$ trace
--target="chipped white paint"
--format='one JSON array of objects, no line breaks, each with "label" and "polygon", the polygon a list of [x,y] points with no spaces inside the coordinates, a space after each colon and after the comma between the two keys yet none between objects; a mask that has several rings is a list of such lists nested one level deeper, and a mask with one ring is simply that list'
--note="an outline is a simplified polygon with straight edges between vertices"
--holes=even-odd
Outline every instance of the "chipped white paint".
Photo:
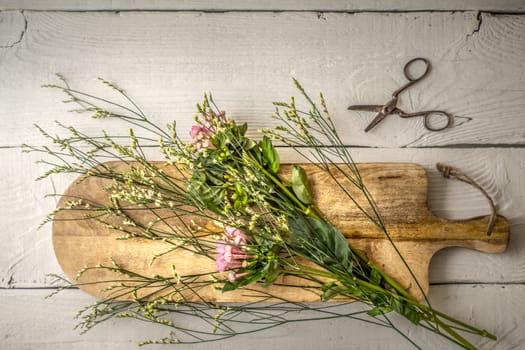
[{"label": "chipped white paint", "polygon": [[[222,107],[237,120],[250,121],[254,129],[267,125],[273,99],[285,99],[294,92],[290,77],[298,77],[309,91],[323,90],[340,131],[348,145],[379,147],[351,149],[357,161],[368,162],[395,161],[420,163],[428,169],[430,182],[429,207],[441,216],[455,219],[487,214],[488,207],[481,194],[463,184],[441,178],[433,167],[439,160],[459,167],[486,188],[512,225],[509,251],[500,255],[486,255],[461,249],[442,250],[431,262],[430,281],[448,285],[431,287],[430,297],[437,307],[457,314],[500,335],[499,343],[478,343],[482,349],[512,349],[525,342],[520,326],[525,309],[522,301],[525,296],[525,127],[525,16],[467,12],[365,13],[341,13],[291,12],[295,5],[303,10],[317,10],[317,2],[307,1],[253,3],[236,1],[208,2],[120,1],[69,2],[0,0],[0,10],[33,8],[41,11],[0,11],[0,157],[0,196],[0,237],[4,253],[0,254],[0,349],[130,349],[143,327],[126,321],[81,337],[72,329],[71,314],[91,299],[76,290],[47,302],[42,298],[49,283],[44,274],[59,271],[50,242],[50,225],[36,231],[40,221],[55,206],[54,198],[43,199],[43,194],[64,189],[73,178],[33,181],[44,169],[33,155],[21,155],[19,146],[22,142],[41,144],[43,140],[31,125],[37,123],[54,133],[60,131],[52,121],[58,119],[92,133],[103,129],[126,133],[120,124],[67,115],[59,93],[39,86],[54,81],[54,72],[64,73],[75,85],[105,95],[95,78],[99,75],[119,83],[161,124],[176,118],[182,131],[190,126],[195,106],[204,91],[211,90]],[[358,324],[338,322],[324,324],[322,335],[315,324],[297,325],[213,345],[218,349],[249,346],[254,349],[293,348],[348,348],[350,330],[352,347],[362,349],[396,349],[409,347],[395,334]],[[392,91],[403,83],[401,67],[410,56],[427,56],[435,66],[429,77],[401,96],[401,105],[408,110],[439,108],[473,120],[441,133],[425,133],[421,121],[391,117],[367,135],[361,131],[373,115],[346,111],[348,104],[385,102]],[[379,1],[367,2],[325,1],[322,11],[400,10],[492,10],[523,11],[522,1],[486,1],[452,2]],[[191,10],[265,10],[252,12],[105,12],[90,10],[123,10],[146,9]],[[441,349],[447,346],[415,329],[409,331],[428,349]],[[301,161],[290,150],[282,149],[284,162]],[[47,12],[56,9],[88,10],[92,12]],[[469,148],[431,148],[468,143]]]}]

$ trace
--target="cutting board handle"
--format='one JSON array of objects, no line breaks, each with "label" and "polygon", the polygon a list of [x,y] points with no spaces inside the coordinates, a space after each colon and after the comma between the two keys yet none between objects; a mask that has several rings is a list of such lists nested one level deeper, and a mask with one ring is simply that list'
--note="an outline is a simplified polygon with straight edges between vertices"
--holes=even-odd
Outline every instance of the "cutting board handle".
[{"label": "cutting board handle", "polygon": [[437,223],[434,231],[432,231],[434,237],[439,237],[442,248],[455,246],[467,248],[487,253],[502,253],[507,247],[509,236],[509,222],[502,216],[498,215],[491,234],[487,234],[487,229],[492,216],[488,216],[483,216],[462,220],[449,221],[440,219]]}]

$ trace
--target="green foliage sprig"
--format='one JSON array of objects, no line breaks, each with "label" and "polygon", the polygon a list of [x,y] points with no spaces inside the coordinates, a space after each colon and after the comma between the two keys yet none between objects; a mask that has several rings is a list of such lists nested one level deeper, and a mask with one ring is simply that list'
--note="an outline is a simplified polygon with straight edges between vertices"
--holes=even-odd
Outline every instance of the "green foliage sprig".
[{"label": "green foliage sprig", "polygon": [[[420,347],[397,327],[389,314],[393,312],[447,339],[465,349],[476,349],[462,334],[469,334],[494,339],[494,335],[464,323],[434,309],[428,301],[421,303],[351,244],[315,205],[306,172],[299,166],[293,166],[290,180],[282,177],[280,159],[274,141],[290,146],[328,175],[340,190],[389,240],[416,281],[415,276],[395,246],[379,210],[347,148],[339,137],[322,94],[317,105],[296,80],[296,85],[308,107],[306,111],[297,108],[295,101],[277,103],[274,118],[280,122],[274,129],[264,130],[260,141],[247,136],[248,124],[238,124],[216,106],[211,95],[205,95],[203,102],[197,106],[196,124],[190,131],[192,142],[185,142],[178,136],[175,122],[163,129],[152,122],[123,89],[108,81],[101,81],[122,96],[124,102],[118,103],[73,89],[61,76],[62,84],[48,86],[63,91],[69,98],[64,102],[75,104],[75,112],[88,113],[95,119],[116,118],[133,126],[128,135],[87,135],[72,127],[61,125],[70,135],[66,137],[53,136],[38,128],[53,146],[25,146],[26,151],[41,152],[52,159],[42,161],[52,168],[42,176],[73,173],[110,180],[111,184],[106,189],[109,204],[94,203],[81,198],[72,198],[52,214],[65,210],[83,210],[82,220],[94,220],[105,227],[119,232],[124,240],[138,238],[165,242],[169,248],[165,252],[152,257],[152,262],[177,250],[186,250],[215,262],[216,269],[201,274],[183,275],[177,271],[175,260],[170,276],[149,276],[126,269],[117,260],[110,265],[89,266],[79,272],[78,278],[92,270],[105,270],[116,274],[115,280],[91,282],[100,285],[109,297],[78,311],[79,327],[85,331],[112,318],[132,318],[170,328],[169,337],[140,343],[197,343],[218,340],[296,322],[337,318],[351,318],[394,329],[416,347]],[[339,304],[310,304],[298,303],[273,294],[264,288],[273,285],[315,292],[321,302],[341,297],[350,303],[360,302],[363,308],[357,311],[348,309]],[[199,295],[208,288],[220,289],[225,293],[239,289],[259,300],[251,303],[227,304],[209,302]],[[144,147],[156,145],[165,160],[164,165],[175,169],[170,176],[162,167],[146,159]],[[174,314],[200,320],[191,329],[173,319]],[[118,172],[106,164],[109,159],[131,164],[127,171]],[[136,220],[132,214],[136,209],[148,212],[155,219],[147,223]],[[348,181],[365,199],[357,199],[346,186]],[[283,278],[288,276],[301,280],[302,284],[287,284]],[[140,129],[146,136],[139,136]]]}]

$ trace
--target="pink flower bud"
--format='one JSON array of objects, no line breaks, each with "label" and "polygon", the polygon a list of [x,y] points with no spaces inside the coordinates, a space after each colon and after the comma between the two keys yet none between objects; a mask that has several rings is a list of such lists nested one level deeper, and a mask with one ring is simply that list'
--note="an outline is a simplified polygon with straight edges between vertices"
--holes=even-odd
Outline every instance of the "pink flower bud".
[{"label": "pink flower bud", "polygon": [[232,283],[236,281],[238,279],[244,277],[249,274],[247,272],[239,273],[230,272],[228,275],[228,280]]},{"label": "pink flower bud", "polygon": [[250,258],[250,257],[243,248],[247,243],[248,237],[239,229],[227,226],[223,235],[223,240],[218,242],[216,246],[216,250],[219,255],[217,257],[215,262],[218,271],[222,272],[229,269],[234,269],[241,268],[246,260]]}]

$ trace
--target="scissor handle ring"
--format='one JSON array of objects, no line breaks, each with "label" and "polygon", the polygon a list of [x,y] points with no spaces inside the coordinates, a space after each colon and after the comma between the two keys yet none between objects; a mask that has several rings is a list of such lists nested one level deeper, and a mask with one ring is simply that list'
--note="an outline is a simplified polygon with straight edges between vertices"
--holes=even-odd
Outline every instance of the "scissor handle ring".
[{"label": "scissor handle ring", "polygon": [[[427,130],[432,131],[441,131],[452,126],[454,121],[454,116],[444,111],[436,110],[432,111],[426,111],[423,118],[424,122],[424,126]],[[433,127],[430,122],[431,116],[432,115],[439,114],[447,117],[447,124],[441,127]]]},{"label": "scissor handle ring", "polygon": [[[415,82],[420,80],[426,76],[429,72],[431,67],[430,61],[425,58],[419,57],[417,57],[412,59],[406,63],[403,69],[406,79],[410,81],[411,82]],[[410,74],[409,69],[412,64],[418,61],[422,61],[425,65],[425,71],[420,75],[416,77],[414,77]]]}]

